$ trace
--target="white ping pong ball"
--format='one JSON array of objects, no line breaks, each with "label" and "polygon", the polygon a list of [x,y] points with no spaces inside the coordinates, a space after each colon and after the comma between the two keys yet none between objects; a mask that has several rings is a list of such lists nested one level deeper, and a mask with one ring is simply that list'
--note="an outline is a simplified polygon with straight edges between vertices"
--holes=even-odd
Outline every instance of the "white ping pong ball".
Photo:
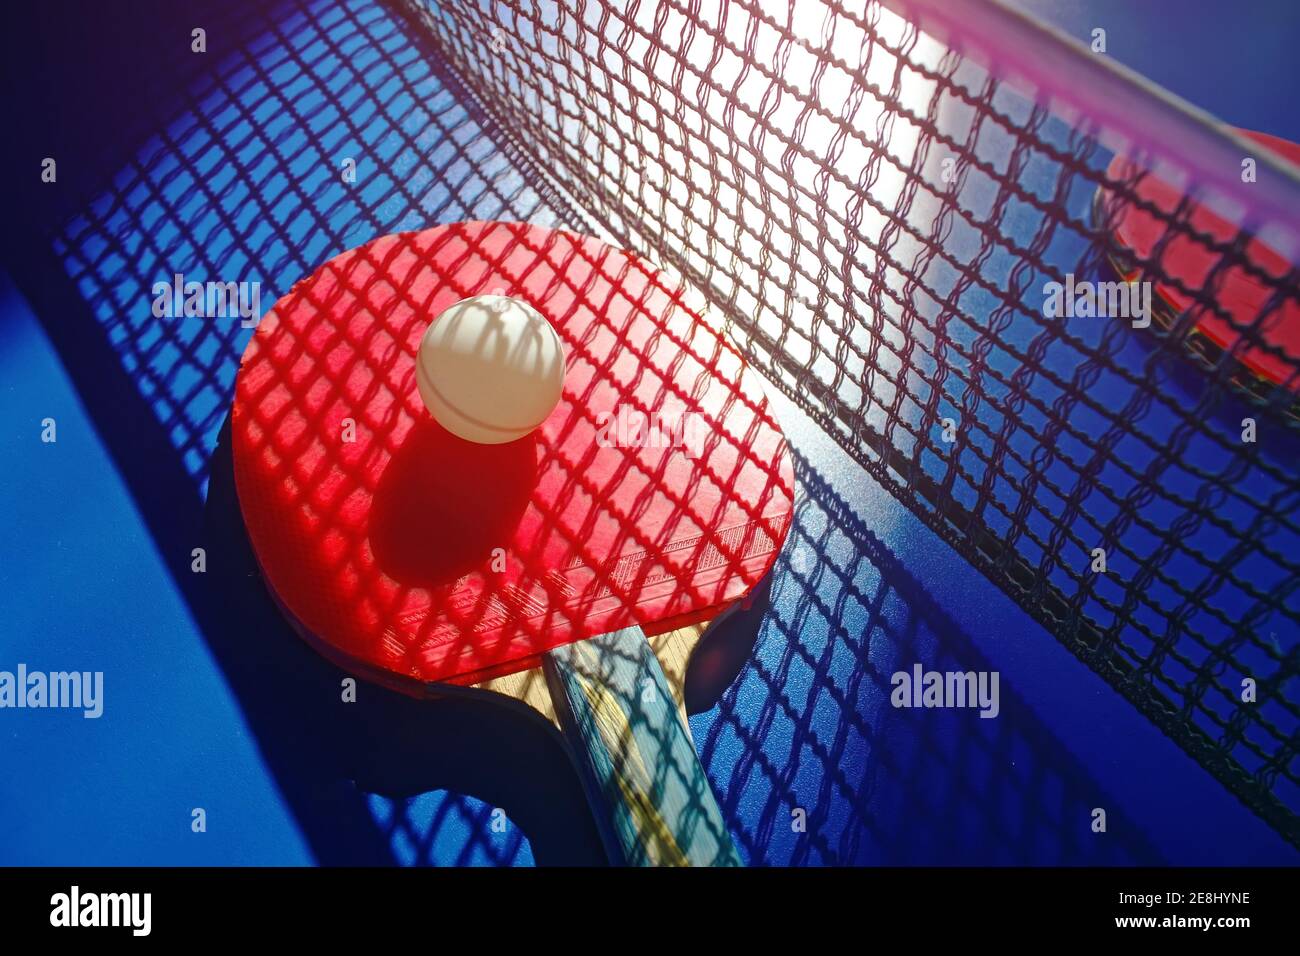
[{"label": "white ping pong ball", "polygon": [[526,302],[509,296],[479,295],[456,302],[434,318],[420,341],[416,365],[417,385],[424,405],[439,423],[455,435],[478,444],[498,444],[513,441],[530,433],[548,417],[560,400],[565,376],[565,353],[559,336],[544,316]]}]

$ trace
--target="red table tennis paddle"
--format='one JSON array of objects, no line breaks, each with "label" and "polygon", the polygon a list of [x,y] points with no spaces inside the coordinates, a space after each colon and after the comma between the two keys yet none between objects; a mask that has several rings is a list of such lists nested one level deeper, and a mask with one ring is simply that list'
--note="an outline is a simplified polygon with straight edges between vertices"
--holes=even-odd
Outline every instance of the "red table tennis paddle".
[{"label": "red table tennis paddle", "polygon": [[[1097,220],[1110,222],[1110,263],[1127,282],[1145,278],[1139,261],[1158,262],[1160,275],[1153,277],[1153,320],[1167,330],[1182,314],[1192,313],[1188,346],[1206,365],[1215,366],[1227,352],[1234,359],[1233,383],[1263,399],[1276,387],[1300,395],[1300,300],[1293,292],[1257,326],[1263,344],[1281,350],[1281,355],[1247,339],[1238,327],[1254,324],[1278,285],[1261,280],[1234,259],[1223,265],[1214,281],[1213,298],[1227,319],[1199,303],[1186,290],[1206,290],[1225,255],[1191,232],[1201,233],[1217,244],[1231,243],[1241,229],[1201,203],[1180,211],[1184,198],[1181,190],[1151,174],[1141,175],[1143,169],[1125,156],[1115,156],[1106,173],[1112,183],[1132,183],[1134,197],[1160,210],[1160,216],[1102,186],[1098,193],[1096,209]],[[1290,262],[1258,238],[1249,240],[1244,255],[1256,269],[1279,279],[1292,269]],[[1300,166],[1300,146],[1263,133],[1241,130],[1241,134]],[[1170,226],[1174,215],[1181,216],[1187,228]],[[1291,400],[1290,411],[1300,417],[1300,405]]]},{"label": "red table tennis paddle", "polygon": [[[345,670],[416,695],[429,695],[544,664],[555,705],[622,860],[632,863],[730,864],[740,862],[660,667],[640,629],[662,631],[709,616],[748,594],[772,566],[792,513],[793,474],[786,447],[756,379],[721,333],[683,301],[681,287],[640,258],[592,239],[522,224],[479,221],[387,236],[334,258],[298,284],[263,318],[241,362],[232,416],[234,472],[243,517],[264,578],[288,618],[310,643]],[[563,396],[552,414],[526,438],[498,445],[473,444],[449,433],[425,411],[415,383],[416,350],[431,319],[458,300],[486,292],[518,297],[535,307],[559,333],[567,356]],[[670,423],[695,415],[695,434],[632,430],[613,439],[602,425],[622,410],[625,422]]]}]

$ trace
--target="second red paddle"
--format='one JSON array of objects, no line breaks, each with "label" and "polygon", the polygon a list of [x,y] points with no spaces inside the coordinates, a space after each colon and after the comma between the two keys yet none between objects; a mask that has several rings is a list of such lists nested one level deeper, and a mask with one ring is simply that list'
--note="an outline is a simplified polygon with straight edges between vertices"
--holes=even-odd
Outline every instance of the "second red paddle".
[{"label": "second red paddle", "polygon": [[[1107,177],[1113,183],[1133,183],[1133,197],[1159,211],[1149,211],[1105,188],[1098,192],[1097,218],[1109,220],[1113,245],[1111,262],[1122,277],[1131,282],[1145,277],[1140,262],[1147,261],[1153,280],[1153,319],[1167,329],[1180,316],[1191,312],[1190,349],[1208,364],[1214,365],[1227,353],[1234,359],[1234,382],[1257,397],[1267,397],[1268,390],[1280,387],[1291,393],[1300,395],[1300,299],[1293,288],[1272,305],[1273,295],[1293,266],[1280,253],[1256,237],[1245,245],[1244,262],[1222,251],[1236,239],[1241,229],[1201,203],[1185,205],[1182,191],[1119,155],[1108,166]],[[1240,131],[1249,139],[1300,166],[1300,146],[1263,133]],[[1248,339],[1242,329],[1257,323],[1258,342]],[[1208,291],[1218,311],[1197,300]],[[1288,402],[1295,415],[1296,401]]]}]

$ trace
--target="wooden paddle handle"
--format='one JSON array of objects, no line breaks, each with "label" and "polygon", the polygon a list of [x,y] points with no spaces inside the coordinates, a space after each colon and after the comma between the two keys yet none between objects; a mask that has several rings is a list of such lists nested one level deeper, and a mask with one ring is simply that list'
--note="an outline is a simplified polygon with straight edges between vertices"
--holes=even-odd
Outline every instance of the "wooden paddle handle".
[{"label": "wooden paddle handle", "polygon": [[557,714],[568,739],[583,748],[577,757],[598,805],[607,809],[606,831],[625,863],[632,865],[742,865],[659,662],[639,627],[631,627],[551,650],[546,656],[544,667]]}]

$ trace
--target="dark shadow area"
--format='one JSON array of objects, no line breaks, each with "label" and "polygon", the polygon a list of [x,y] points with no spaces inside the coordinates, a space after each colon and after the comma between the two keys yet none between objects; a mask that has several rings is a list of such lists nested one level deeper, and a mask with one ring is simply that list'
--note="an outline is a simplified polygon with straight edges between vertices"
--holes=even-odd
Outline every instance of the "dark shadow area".
[{"label": "dark shadow area", "polygon": [[[191,104],[188,92],[225,54],[257,37],[267,19],[280,17],[298,6],[290,0],[186,0],[134,0],[128,5],[51,0],[43,3],[18,5],[5,10],[0,71],[8,129],[21,132],[10,137],[0,161],[7,182],[15,186],[4,194],[38,220],[53,221],[74,213],[111,179],[113,173],[133,162],[135,150]],[[39,182],[40,165],[47,157],[57,160],[57,187]],[[194,52],[192,30],[205,29],[207,53]]]}]

